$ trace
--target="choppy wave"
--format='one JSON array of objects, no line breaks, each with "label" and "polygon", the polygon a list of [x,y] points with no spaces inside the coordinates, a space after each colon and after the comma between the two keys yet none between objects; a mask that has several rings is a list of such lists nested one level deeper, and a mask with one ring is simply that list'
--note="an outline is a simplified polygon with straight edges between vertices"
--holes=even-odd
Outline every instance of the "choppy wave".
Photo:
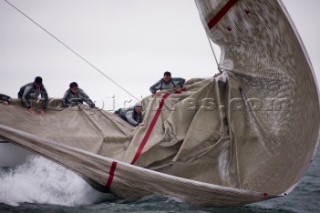
[{"label": "choppy wave", "polygon": [[98,202],[105,199],[110,199],[113,195],[95,191],[91,186],[75,173],[43,157],[31,154],[25,163],[13,169],[5,170],[0,170],[0,203],[2,203],[13,206],[17,206],[21,203],[29,203],[50,204],[68,206],[90,205],[90,204]]},{"label": "choppy wave", "polygon": [[116,199],[113,195],[100,193],[96,191],[81,178],[76,174],[53,162],[38,156],[32,156],[22,165],[12,170],[0,171],[0,212],[12,212],[16,213],[37,212],[66,212],[70,213],[83,212],[144,212],[190,212],[245,213],[282,213],[319,212],[320,195],[319,197],[320,181],[319,177],[320,171],[320,148],[316,155],[313,162],[302,180],[293,191],[285,197],[274,199],[245,206],[218,208],[191,205],[171,196],[161,195],[156,195],[148,196],[135,200]]}]

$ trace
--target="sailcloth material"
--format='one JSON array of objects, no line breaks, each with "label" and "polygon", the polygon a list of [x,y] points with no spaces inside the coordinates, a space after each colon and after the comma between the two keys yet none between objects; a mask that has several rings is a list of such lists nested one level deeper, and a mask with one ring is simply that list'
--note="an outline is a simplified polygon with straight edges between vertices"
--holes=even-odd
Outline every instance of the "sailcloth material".
[{"label": "sailcloth material", "polygon": [[147,97],[143,100],[145,125],[134,128],[114,114],[98,109],[91,109],[81,105],[71,108],[61,108],[61,100],[51,100],[48,110],[44,116],[31,115],[21,105],[19,100],[14,100],[10,106],[0,105],[0,136],[8,139],[60,163],[77,172],[93,185],[101,190],[108,190],[124,198],[135,198],[152,194],[169,194],[194,203],[219,206],[253,203],[289,193],[299,181],[310,164],[318,143],[320,121],[319,96],[311,64],[301,41],[285,9],[280,1],[250,0],[196,0],[201,20],[210,39],[222,48],[222,54],[220,67],[223,72],[220,76],[208,79],[190,79],[186,84],[187,91],[177,94],[165,90],[159,97]]}]

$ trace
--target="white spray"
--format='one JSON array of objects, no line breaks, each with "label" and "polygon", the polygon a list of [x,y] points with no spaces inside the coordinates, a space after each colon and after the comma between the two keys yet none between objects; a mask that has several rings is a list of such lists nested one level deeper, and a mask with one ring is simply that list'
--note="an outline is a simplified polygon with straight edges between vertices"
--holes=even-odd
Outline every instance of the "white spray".
[{"label": "white spray", "polygon": [[23,202],[30,203],[49,204],[69,206],[89,205],[111,197],[113,195],[97,192],[91,186],[75,173],[43,157],[35,155],[31,155],[24,164],[21,165],[12,170],[4,172],[5,171],[0,171],[0,202],[9,205],[16,206]]}]

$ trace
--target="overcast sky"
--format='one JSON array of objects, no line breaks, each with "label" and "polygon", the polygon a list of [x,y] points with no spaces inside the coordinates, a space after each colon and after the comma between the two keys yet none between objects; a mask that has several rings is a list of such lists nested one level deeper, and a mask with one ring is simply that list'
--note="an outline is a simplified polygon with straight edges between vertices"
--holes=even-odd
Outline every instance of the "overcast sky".
[{"label": "overcast sky", "polygon": [[[201,24],[194,0],[48,0],[8,0],[13,4],[77,52],[83,57],[138,98],[149,95],[149,87],[162,77],[163,72],[169,70],[173,75],[189,79],[193,77],[211,77],[217,69],[205,32]],[[91,98],[99,104],[104,102],[107,109],[112,109],[112,101],[111,96],[116,95],[116,107],[122,107],[125,101],[133,99],[110,81],[52,38],[42,30],[7,4],[4,0],[0,0],[0,83],[1,87],[0,92],[15,97],[20,87],[26,83],[33,81],[35,76],[42,76],[50,97],[62,97],[70,82],[75,81],[84,89]],[[319,25],[320,15],[318,11],[320,0],[283,0],[301,36],[309,55],[319,82],[320,78],[320,30]]]}]

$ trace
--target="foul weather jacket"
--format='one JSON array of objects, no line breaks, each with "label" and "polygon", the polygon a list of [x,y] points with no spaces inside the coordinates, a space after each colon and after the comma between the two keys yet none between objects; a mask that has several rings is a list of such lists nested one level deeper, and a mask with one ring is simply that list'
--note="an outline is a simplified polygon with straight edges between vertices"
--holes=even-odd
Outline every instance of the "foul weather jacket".
[{"label": "foul weather jacket", "polygon": [[156,91],[166,89],[172,89],[176,87],[178,85],[182,87],[183,87],[184,83],[185,83],[185,79],[181,78],[171,78],[170,82],[166,83],[163,79],[160,80],[150,87],[150,92],[153,94],[155,94]]},{"label": "foul weather jacket", "polygon": [[21,87],[18,93],[18,98],[20,98],[25,106],[25,107],[30,108],[31,108],[30,100],[32,99],[37,100],[37,99],[40,95],[43,100],[42,103],[42,107],[43,109],[47,109],[48,107],[48,94],[43,84],[40,88],[39,88],[36,87],[33,81],[32,83],[31,83],[29,83]]},{"label": "foul weather jacket", "polygon": [[142,121],[143,118],[141,113],[136,113],[133,106],[128,108],[121,108],[116,111],[115,110],[115,115],[116,114],[120,115],[118,116],[125,120],[132,125],[135,126],[139,125]]},{"label": "foul weather jacket", "polygon": [[78,104],[79,103],[83,104],[83,102],[87,103],[92,109],[93,107],[94,109],[95,105],[89,97],[82,89],[78,88],[78,92],[77,93],[73,93],[69,88],[65,93],[63,99],[63,106],[65,107],[74,106]]}]

